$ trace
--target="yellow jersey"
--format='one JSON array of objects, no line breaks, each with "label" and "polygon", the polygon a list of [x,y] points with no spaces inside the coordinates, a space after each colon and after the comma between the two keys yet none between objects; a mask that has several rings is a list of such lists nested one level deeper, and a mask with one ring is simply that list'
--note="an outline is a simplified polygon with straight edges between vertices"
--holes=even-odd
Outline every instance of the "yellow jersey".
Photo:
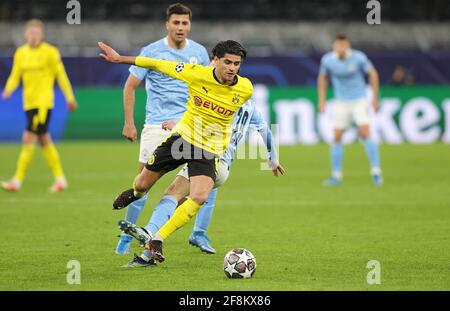
[{"label": "yellow jersey", "polygon": [[231,137],[232,131],[232,122],[235,112],[252,96],[253,90],[253,86],[249,79],[237,75],[237,82],[232,85],[225,85],[220,83],[215,76],[213,67],[154,59],[143,57],[136,57],[135,64],[138,66],[155,70],[172,77],[183,81],[187,84],[189,93],[189,99],[187,103],[187,109],[173,130],[174,132],[178,132],[183,138],[191,144],[202,149],[215,154],[220,155],[224,153]]},{"label": "yellow jersey", "polygon": [[26,44],[17,49],[14,56],[12,71],[6,83],[5,90],[12,93],[18,86],[21,79],[23,83],[23,104],[24,110],[37,109],[52,109],[54,105],[54,92],[53,92],[55,77],[65,97],[68,102],[74,101],[74,97],[72,89],[61,59],[60,54],[57,48],[45,42],[41,42],[38,47],[32,48]]}]

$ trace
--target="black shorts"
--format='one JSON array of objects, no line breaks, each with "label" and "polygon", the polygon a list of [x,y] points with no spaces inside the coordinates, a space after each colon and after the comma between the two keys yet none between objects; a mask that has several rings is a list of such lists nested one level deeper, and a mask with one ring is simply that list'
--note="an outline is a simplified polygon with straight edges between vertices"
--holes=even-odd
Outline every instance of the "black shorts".
[{"label": "black shorts", "polygon": [[176,132],[169,136],[159,145],[150,158],[146,165],[147,169],[152,171],[165,173],[173,170],[187,162],[189,177],[198,176],[210,176],[215,182],[217,173],[218,156],[214,154],[192,145],[182,138],[179,134]]},{"label": "black shorts", "polygon": [[45,120],[40,120],[39,115],[39,109],[35,108],[37,109],[33,109],[27,110],[25,111],[27,120],[27,125],[26,130],[34,133],[38,135],[42,135],[47,133],[48,131],[48,126],[51,115],[52,110],[50,109],[47,110]]}]

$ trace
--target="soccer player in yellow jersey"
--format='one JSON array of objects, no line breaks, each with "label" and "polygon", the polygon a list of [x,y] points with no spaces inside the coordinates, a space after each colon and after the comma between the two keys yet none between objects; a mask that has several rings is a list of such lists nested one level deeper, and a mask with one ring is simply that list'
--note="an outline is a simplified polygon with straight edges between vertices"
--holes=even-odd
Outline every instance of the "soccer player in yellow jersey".
[{"label": "soccer player in yellow jersey", "polygon": [[130,64],[151,69],[181,80],[187,84],[190,98],[187,103],[187,110],[181,119],[169,135],[155,151],[140,174],[136,178],[133,184],[133,188],[125,191],[116,198],[113,204],[114,209],[120,209],[141,197],[153,186],[161,176],[187,162],[189,171],[190,187],[189,196],[186,201],[178,207],[173,215],[146,246],[153,258],[160,262],[165,261],[162,252],[162,242],[178,229],[186,224],[197,212],[201,206],[207,199],[216,179],[218,158],[226,149],[232,133],[232,121],[235,113],[251,96],[253,92],[252,83],[248,79],[238,75],[241,64],[247,55],[245,49],[236,41],[229,40],[220,42],[212,50],[215,67],[181,63],[142,57],[121,56],[110,47],[103,43],[99,43],[100,48],[105,52],[99,55],[112,63]]},{"label": "soccer player in yellow jersey", "polygon": [[22,149],[20,153],[15,174],[11,181],[1,183],[3,189],[10,191],[19,191],[25,176],[26,171],[33,157],[36,140],[41,145],[44,156],[53,173],[55,180],[50,189],[53,193],[65,190],[68,186],[61,164],[59,154],[48,131],[48,125],[54,103],[54,95],[53,90],[55,78],[64,94],[70,111],[74,111],[77,106],[71,87],[57,48],[43,41],[44,35],[44,24],[39,20],[34,19],[27,22],[25,26],[25,34],[26,44],[16,50],[14,57],[12,70],[2,94],[2,99],[7,100],[16,89],[22,80],[23,86],[23,106],[27,119],[27,126],[22,138]]}]

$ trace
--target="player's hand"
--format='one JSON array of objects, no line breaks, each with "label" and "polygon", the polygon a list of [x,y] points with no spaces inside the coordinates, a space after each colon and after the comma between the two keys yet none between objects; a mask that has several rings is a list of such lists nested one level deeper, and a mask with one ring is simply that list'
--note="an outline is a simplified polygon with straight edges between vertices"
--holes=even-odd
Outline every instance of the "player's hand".
[{"label": "player's hand", "polygon": [[68,108],[70,112],[73,112],[77,110],[78,106],[77,102],[75,100],[67,103],[68,104]]},{"label": "player's hand", "polygon": [[6,101],[7,100],[11,97],[11,93],[6,91],[7,90],[3,91],[2,96],[2,100]]},{"label": "player's hand", "polygon": [[167,130],[172,130],[174,126],[175,126],[177,122],[174,120],[167,120],[162,123],[162,129]]},{"label": "player's hand", "polygon": [[278,176],[279,174],[284,175],[285,171],[284,167],[279,164],[279,163],[271,161],[269,161],[269,165],[272,170],[272,172],[274,176]]},{"label": "player's hand", "polygon": [[109,46],[102,42],[98,42],[98,46],[104,51],[104,53],[100,53],[99,55],[106,60],[110,62],[116,63],[120,63],[121,57],[116,51]]},{"label": "player's hand", "polygon": [[319,112],[322,113],[326,112],[325,111],[326,106],[325,102],[319,102],[318,109],[319,107]]},{"label": "player's hand", "polygon": [[125,124],[123,128],[122,135],[129,140],[133,142],[136,142],[137,140],[137,132],[136,128],[134,124]]}]

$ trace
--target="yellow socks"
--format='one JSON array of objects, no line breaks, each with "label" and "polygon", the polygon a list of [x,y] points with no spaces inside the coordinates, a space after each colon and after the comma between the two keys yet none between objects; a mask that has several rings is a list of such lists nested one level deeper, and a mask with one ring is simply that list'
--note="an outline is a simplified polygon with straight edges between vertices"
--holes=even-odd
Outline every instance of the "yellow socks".
[{"label": "yellow socks", "polygon": [[22,147],[17,163],[17,166],[14,178],[20,182],[22,182],[24,179],[26,171],[34,155],[35,149],[35,145],[33,144],[23,144]]},{"label": "yellow socks", "polygon": [[60,160],[59,154],[54,144],[49,144],[42,148],[43,155],[52,171],[53,175],[54,175],[55,179],[64,177],[64,174]]},{"label": "yellow socks", "polygon": [[171,218],[166,222],[164,226],[161,227],[157,233],[159,235],[164,239],[165,239],[175,232],[175,231],[183,226],[189,222],[189,221],[197,212],[200,208],[202,206],[198,204],[190,198],[189,198],[177,208]]}]

